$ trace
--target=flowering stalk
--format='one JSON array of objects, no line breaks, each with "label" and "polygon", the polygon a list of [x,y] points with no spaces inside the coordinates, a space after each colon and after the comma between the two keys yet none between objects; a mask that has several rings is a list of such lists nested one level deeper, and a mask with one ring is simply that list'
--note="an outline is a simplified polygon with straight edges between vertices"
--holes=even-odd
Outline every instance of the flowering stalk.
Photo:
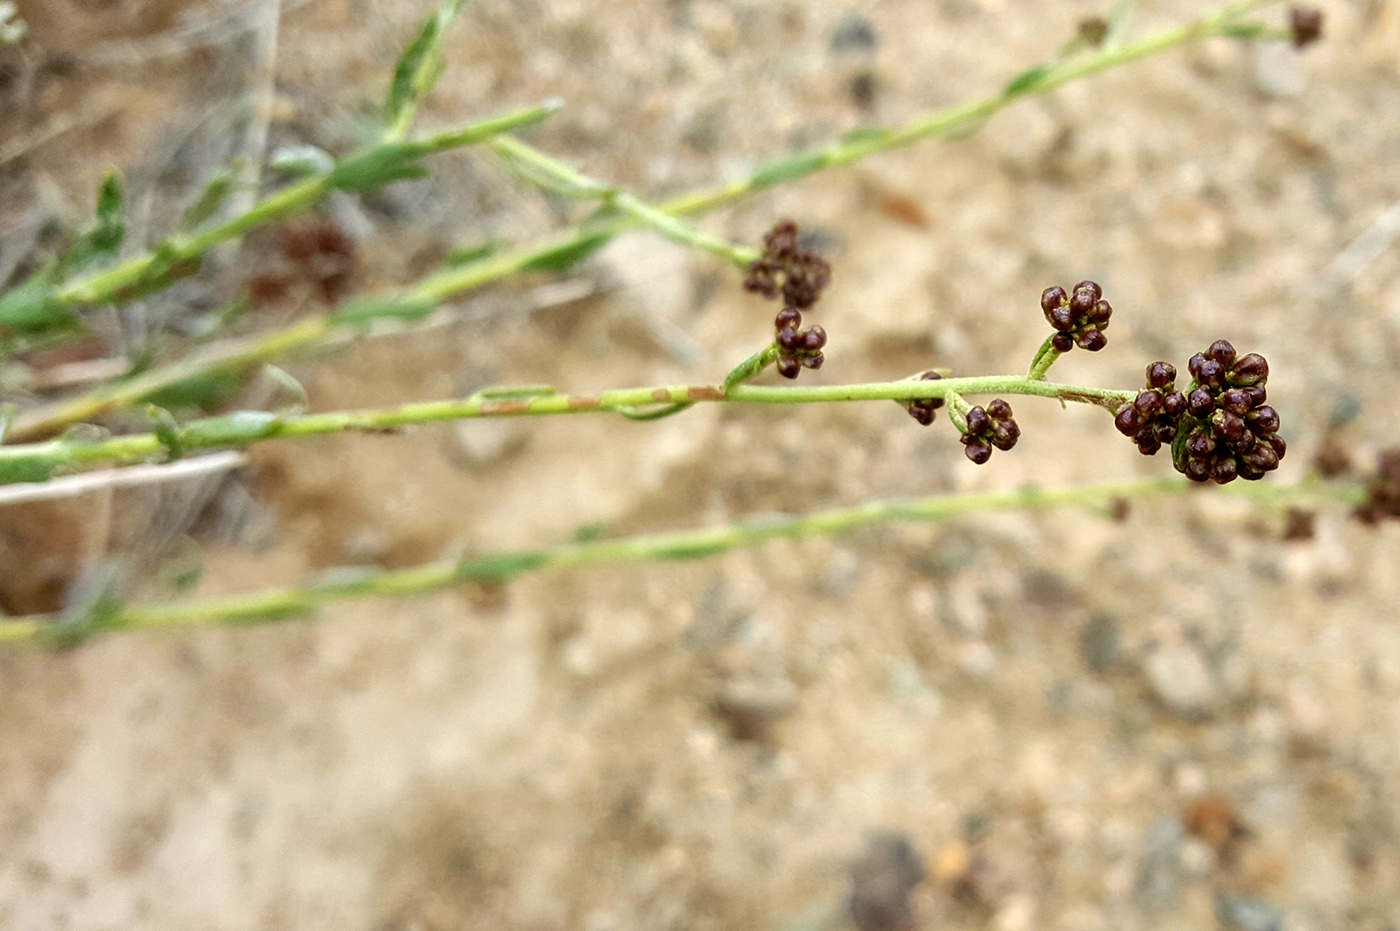
[{"label": "flowering stalk", "polygon": [[[880,501],[804,515],[768,515],[713,528],[566,544],[557,547],[502,553],[400,569],[338,569],[303,585],[145,607],[99,602],[84,613],[68,616],[32,616],[0,621],[0,643],[73,643],[95,633],[133,629],[261,622],[308,616],[323,602],[352,597],[420,594],[469,583],[502,582],[530,572],[621,562],[704,558],[774,540],[830,535],[865,525],[897,521],[935,522],[982,512],[1070,507],[1108,510],[1116,500],[1185,493],[1193,487],[1174,477],[1050,488],[1026,487],[1010,491],[949,495],[899,501]],[[1244,495],[1263,505],[1276,508],[1303,501],[1357,506],[1366,500],[1367,489],[1357,483],[1309,481],[1291,485],[1233,485],[1216,493]]]},{"label": "flowering stalk", "polygon": [[[408,288],[350,302],[335,313],[308,318],[289,328],[218,352],[153,369],[140,377],[147,393],[101,389],[83,397],[26,412],[12,425],[12,439],[29,440],[51,435],[68,426],[139,401],[152,392],[200,375],[243,369],[319,343],[380,317],[414,320],[427,316],[440,302],[486,284],[526,271],[563,269],[592,252],[623,231],[647,224],[666,232],[665,216],[678,217],[707,212],[769,187],[793,181],[928,138],[945,137],[974,128],[1011,103],[1199,39],[1219,37],[1253,40],[1284,37],[1243,17],[1275,1],[1231,3],[1202,18],[1131,43],[1109,44],[1075,58],[1038,65],[1023,72],[996,94],[913,120],[902,127],[858,130],[826,146],[784,157],[760,167],[747,177],[714,188],[697,191],[652,207],[628,200],[592,216],[582,224],[529,245],[509,250],[457,268],[441,271]],[[116,300],[122,280],[96,278],[109,283],[103,300]],[[304,192],[293,197],[299,210],[315,199]],[[227,239],[257,224],[227,228]],[[671,238],[686,241],[681,227],[670,227]],[[135,266],[121,276],[142,279]],[[125,263],[104,274],[112,276],[133,263]],[[154,262],[154,252],[131,262]],[[613,190],[583,179],[606,193]],[[91,290],[94,280],[77,283]]]},{"label": "flowering stalk", "polygon": [[46,481],[53,474],[99,465],[124,465],[214,448],[243,448],[265,440],[351,432],[378,432],[415,424],[494,417],[542,416],[596,412],[628,413],[651,406],[711,402],[785,404],[888,400],[913,401],[961,395],[1004,394],[1039,396],[1069,402],[1093,404],[1113,410],[1134,399],[1138,392],[1058,384],[1014,374],[943,379],[938,381],[906,380],[857,384],[786,387],[737,384],[727,388],[709,385],[654,386],[608,390],[591,394],[533,393],[529,396],[511,396],[507,388],[466,398],[415,403],[392,408],[293,415],[248,410],[169,426],[159,431],[94,440],[70,436],[40,443],[0,445],[0,483]]}]

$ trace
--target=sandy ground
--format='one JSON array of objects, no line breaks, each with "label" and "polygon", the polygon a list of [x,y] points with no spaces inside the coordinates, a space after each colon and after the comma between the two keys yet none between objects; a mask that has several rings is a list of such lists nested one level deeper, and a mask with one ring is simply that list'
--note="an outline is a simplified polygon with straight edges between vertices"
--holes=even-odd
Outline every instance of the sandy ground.
[{"label": "sandy ground", "polygon": [[[1095,929],[1391,929],[1400,922],[1400,525],[1369,529],[1324,511],[1310,540],[1283,540],[1283,518],[1215,497],[1136,503],[1124,519],[1071,511],[996,516],[768,546],[704,562],[555,573],[492,590],[335,605],[317,623],[108,637],[69,652],[0,655],[0,926],[30,929],[824,928],[841,925],[854,863],[876,832],[899,832],[922,859],[911,918],[916,928]],[[1044,335],[1036,298],[1046,285],[1097,278],[1117,309],[1106,353],[1072,353],[1055,370],[1065,381],[1134,387],[1147,360],[1184,360],[1219,336],[1267,356],[1291,451],[1278,480],[1300,478],[1330,421],[1360,410],[1343,434],[1361,459],[1399,436],[1400,247],[1358,268],[1335,260],[1400,197],[1400,3],[1327,3],[1328,40],[1307,54],[1218,43],[1171,53],[1014,107],[970,140],[925,144],[756,198],[704,221],[706,230],[752,243],[780,215],[820,232],[836,275],[817,317],[833,338],[818,384],[902,375],[936,364],[964,374],[1021,370]],[[59,596],[79,558],[151,553],[157,541],[202,564],[198,593],[243,591],[349,563],[410,564],[443,555],[563,541],[582,528],[622,534],[903,495],[1164,474],[1168,462],[1139,457],[1099,411],[1017,401],[1023,443],[979,469],[966,462],[945,418],[923,430],[892,404],[773,411],[700,409],[651,425],[588,417],[268,444],[233,485],[105,501],[0,513],[0,581],[13,604]],[[449,72],[423,119],[436,127],[556,95],[569,104],[532,141],[654,198],[738,174],[759,158],[990,92],[1066,38],[1096,4],[976,0],[608,3],[480,1],[452,34]],[[373,341],[294,368],[318,410],[446,396],[496,382],[546,382],[576,388],[714,379],[764,339],[773,307],[741,291],[734,271],[641,233],[622,238],[567,279],[578,299],[535,310],[543,277],[463,300],[471,322]],[[204,167],[230,155],[247,122],[253,42],[235,32],[163,55],[152,41],[219,7],[134,0],[21,2],[37,45],[58,58],[2,116],[7,140],[79,112],[78,126],[0,168],[6,236],[39,211],[79,217],[107,164],[128,171],[148,239],[166,227]],[[285,5],[271,140],[344,149],[367,130],[385,73],[429,3],[327,1]],[[363,241],[362,289],[411,279],[450,245],[543,233],[569,208],[523,189],[484,153],[437,159],[435,179],[330,208]],[[206,285],[224,297],[271,249],[263,236]],[[1171,0],[1144,5],[1140,31],[1205,9]],[[140,567],[147,597],[170,597],[168,576]]]}]

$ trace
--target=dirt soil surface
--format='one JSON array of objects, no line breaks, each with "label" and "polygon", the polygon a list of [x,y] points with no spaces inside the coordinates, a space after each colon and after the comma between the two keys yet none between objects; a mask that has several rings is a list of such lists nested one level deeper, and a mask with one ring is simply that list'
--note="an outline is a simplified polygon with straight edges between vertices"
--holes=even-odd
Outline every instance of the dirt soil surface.
[{"label": "dirt soil surface", "polygon": [[[815,929],[845,926],[849,899],[866,929],[1354,929],[1400,926],[1400,524],[1369,528],[1324,510],[1306,539],[1285,539],[1286,516],[1207,494],[1135,503],[1124,513],[1012,513],[763,546],[710,560],[556,572],[493,589],[331,605],[316,622],[102,637],[71,651],[0,654],[0,927],[39,929]],[[1305,53],[1219,41],[1169,53],[1013,106],[969,139],[922,144],[751,199],[702,221],[706,231],[752,244],[783,215],[814,231],[836,272],[816,315],[832,342],[813,384],[897,377],[935,365],[963,374],[1022,371],[1045,333],[1036,300],[1045,286],[1096,278],[1117,308],[1105,353],[1072,352],[1055,369],[1062,381],[1135,387],[1148,360],[1183,361],[1218,337],[1267,356],[1290,451],[1277,480],[1298,480],[1332,424],[1362,461],[1400,437],[1400,245],[1353,263],[1337,257],[1400,201],[1400,2],[1328,0],[1326,40]],[[12,612],[60,599],[80,565],[125,557],[147,598],[174,597],[172,562],[200,567],[195,594],[240,592],[351,564],[410,565],[438,557],[829,507],[882,497],[1168,474],[1168,461],[1139,457],[1099,410],[1020,399],[1021,445],[975,468],[945,418],[924,430],[893,403],[723,410],[716,404],[648,425],[597,415],[267,443],[232,482],[179,493],[145,490],[0,511],[0,581]],[[527,137],[543,149],[653,198],[738,176],[760,159],[989,93],[1052,51],[1105,3],[1010,0],[672,0],[478,0],[451,34],[448,72],[421,121],[438,128],[557,95],[568,108]],[[271,105],[259,108],[254,24],[268,4],[30,0],[28,62],[6,70],[0,140],[31,143],[0,167],[0,217],[11,249],[37,216],[80,219],[109,164],[129,173],[137,238],[154,241],[205,177],[267,119],[270,148],[307,142],[340,152],[367,135],[394,57],[432,5],[424,0],[284,0]],[[462,299],[457,323],[369,340],[290,367],[320,410],[452,396],[489,384],[547,382],[571,389],[713,380],[767,339],[774,306],[742,291],[733,268],[634,232],[561,279],[531,278]],[[413,280],[453,246],[542,235],[576,210],[525,188],[484,151],[437,156],[432,179],[326,207],[359,240],[362,291]],[[261,234],[197,284],[212,303],[275,259],[275,236]],[[1202,13],[1204,3],[1144,2],[1132,29],[1144,32]],[[100,351],[127,344],[135,318],[102,313]],[[285,324],[311,297],[257,310],[245,328]],[[183,306],[150,302],[147,324],[178,326]]]}]

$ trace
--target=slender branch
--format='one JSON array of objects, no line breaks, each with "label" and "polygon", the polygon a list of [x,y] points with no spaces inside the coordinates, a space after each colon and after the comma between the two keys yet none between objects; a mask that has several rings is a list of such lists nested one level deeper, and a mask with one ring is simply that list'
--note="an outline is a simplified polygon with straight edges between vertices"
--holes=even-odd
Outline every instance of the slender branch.
[{"label": "slender branch", "polygon": [[42,443],[0,445],[0,483],[46,481],[51,475],[98,465],[130,464],[212,448],[243,448],[265,440],[358,431],[376,432],[415,424],[490,417],[559,415],[593,412],[631,412],[638,407],[713,402],[783,404],[940,398],[972,394],[1028,395],[1101,406],[1113,411],[1137,392],[1059,384],[1012,375],[798,387],[770,387],[738,383],[726,388],[707,385],[642,387],[608,390],[589,395],[541,394],[517,397],[484,396],[416,403],[394,408],[293,415],[246,411],[192,421],[184,425],[165,424],[160,431],[95,440],[64,437]]},{"label": "slender branch", "polygon": [[1027,375],[1030,380],[1044,380],[1050,368],[1061,354],[1053,348],[1054,333],[1044,341],[1034,357]]},{"label": "slender branch", "polygon": [[400,61],[390,93],[389,122],[384,134],[385,141],[398,141],[406,137],[423,99],[435,84],[442,71],[442,44],[449,27],[465,6],[467,0],[443,0],[434,16],[425,23],[419,37]]},{"label": "slender branch", "polygon": [[1302,501],[1356,505],[1365,498],[1364,486],[1335,482],[1234,486],[1205,491],[1178,477],[1048,488],[1026,487],[1016,490],[877,502],[801,515],[771,515],[713,528],[568,544],[556,547],[503,553],[401,569],[340,569],[304,585],[146,607],[109,605],[80,617],[28,616],[0,622],[0,643],[71,643],[93,633],[131,629],[259,622],[307,616],[323,603],[348,597],[420,594],[472,582],[501,582],[529,572],[623,562],[703,558],[777,539],[829,535],[868,525],[895,521],[934,522],[984,512],[1062,507],[1106,508],[1115,500],[1188,493],[1245,495],[1264,506],[1278,507]]},{"label": "slender branch", "polygon": [[[1134,42],[1104,48],[1075,59],[1028,69],[995,95],[916,119],[900,128],[857,131],[827,146],[781,158],[760,167],[746,178],[674,198],[646,212],[633,205],[630,213],[617,204],[610,215],[597,215],[569,230],[465,266],[436,273],[409,288],[383,295],[382,304],[390,309],[408,307],[424,317],[436,303],[497,280],[530,270],[560,267],[591,252],[622,231],[649,223],[660,230],[662,215],[674,217],[705,213],[764,189],[928,138],[950,136],[977,126],[1011,103],[1193,41],[1210,37],[1265,38],[1268,32],[1258,24],[1240,22],[1240,17],[1279,0],[1262,2],[1232,3],[1203,18]],[[11,434],[16,439],[35,439],[52,434],[74,423],[122,405],[90,396],[73,403],[35,410],[17,419]],[[314,343],[365,320],[328,315],[298,324],[296,333],[272,334],[261,344],[265,353],[242,356],[240,364],[253,364]],[[166,366],[149,372],[150,381],[164,388],[206,370],[196,368]],[[217,357],[208,364],[221,367],[227,363]],[[672,238],[684,240],[673,227]]]},{"label": "slender branch", "polygon": [[627,191],[586,177],[570,166],[508,135],[502,135],[491,141],[491,147],[511,164],[526,169],[522,174],[524,178],[545,188],[574,198],[602,200],[644,225],[652,228],[666,238],[681,245],[699,249],[727,260],[742,270],[746,269],[761,255],[758,250],[728,243],[698,230],[668,212],[646,203]]},{"label": "slender branch", "polygon": [[[294,184],[253,205],[247,212],[198,233],[176,233],[153,249],[111,268],[66,284],[59,289],[57,299],[67,307],[80,307],[123,300],[124,293],[141,286],[154,269],[167,264],[177,265],[198,259],[215,246],[264,225],[304,211],[332,189],[344,176],[333,169]],[[548,103],[485,119],[457,130],[434,135],[414,143],[385,143],[357,153],[350,157],[369,163],[387,152],[389,146],[413,145],[415,158],[485,141],[502,132],[540,122],[560,109],[558,103]]]}]

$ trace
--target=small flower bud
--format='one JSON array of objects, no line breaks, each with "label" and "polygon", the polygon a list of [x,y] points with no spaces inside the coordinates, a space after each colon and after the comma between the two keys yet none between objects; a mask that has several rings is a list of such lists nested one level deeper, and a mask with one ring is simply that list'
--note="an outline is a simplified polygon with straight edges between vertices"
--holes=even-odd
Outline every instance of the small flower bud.
[{"label": "small flower bud", "polygon": [[979,465],[984,464],[990,459],[992,451],[991,446],[986,443],[979,440],[976,440],[965,445],[965,454],[968,459],[975,464]]},{"label": "small flower bud", "polygon": [[1176,370],[1174,366],[1164,361],[1152,362],[1147,368],[1146,373],[1147,384],[1153,388],[1164,389],[1173,384],[1176,377]]},{"label": "small flower bud", "polygon": [[1073,337],[1069,333],[1059,332],[1052,337],[1052,348],[1057,352],[1062,354],[1070,351],[1074,345]]},{"label": "small flower bud", "polygon": [[1210,415],[1215,407],[1215,401],[1209,391],[1204,388],[1197,388],[1191,392],[1187,399],[1187,409],[1192,416],[1203,418]]},{"label": "small flower bud", "polygon": [[802,316],[800,311],[795,308],[789,307],[779,312],[775,318],[775,328],[779,330],[790,328],[795,330],[800,328],[802,324]]},{"label": "small flower bud", "polygon": [[1107,346],[1107,339],[1101,331],[1097,329],[1088,329],[1082,333],[1076,341],[1079,346],[1090,352],[1096,352],[1101,350]]},{"label": "small flower bud", "polygon": [[824,329],[818,325],[814,325],[805,331],[802,336],[801,346],[804,351],[809,352],[815,352],[823,348],[827,342],[827,335]]},{"label": "small flower bud", "polygon": [[987,430],[990,426],[990,418],[985,409],[980,406],[973,406],[965,416],[968,434],[979,434]]},{"label": "small flower bud", "polygon": [[1090,280],[1083,280],[1076,284],[1073,289],[1074,293],[1085,292],[1091,293],[1095,303],[1102,297],[1102,290],[1099,284]]},{"label": "small flower bud", "polygon": [[1262,434],[1274,433],[1279,429],[1280,419],[1275,409],[1266,405],[1249,412],[1246,418],[1255,431]]},{"label": "small flower bud", "polygon": [[1052,286],[1043,292],[1041,298],[1041,306],[1044,312],[1048,315],[1055,309],[1068,304],[1068,295],[1062,287]]},{"label": "small flower bud", "polygon": [[1256,353],[1249,353],[1236,361],[1231,371],[1231,380],[1234,384],[1246,387],[1263,383],[1269,372],[1267,361],[1260,355]]},{"label": "small flower bud", "polygon": [[776,368],[779,374],[784,377],[790,379],[796,379],[801,369],[801,364],[795,357],[789,356],[781,356],[777,359]]},{"label": "small flower bud", "polygon": [[780,348],[790,352],[798,350],[800,348],[802,340],[798,331],[790,327],[785,327],[778,332],[777,337],[777,343]]},{"label": "small flower bud", "polygon": [[1009,403],[1002,399],[998,398],[992,401],[987,405],[986,410],[992,419],[997,420],[1005,420],[1013,416],[1013,412]]},{"label": "small flower bud", "polygon": [[1227,368],[1235,361],[1236,352],[1232,344],[1223,339],[1215,341],[1205,352],[1207,358],[1218,362]]}]

